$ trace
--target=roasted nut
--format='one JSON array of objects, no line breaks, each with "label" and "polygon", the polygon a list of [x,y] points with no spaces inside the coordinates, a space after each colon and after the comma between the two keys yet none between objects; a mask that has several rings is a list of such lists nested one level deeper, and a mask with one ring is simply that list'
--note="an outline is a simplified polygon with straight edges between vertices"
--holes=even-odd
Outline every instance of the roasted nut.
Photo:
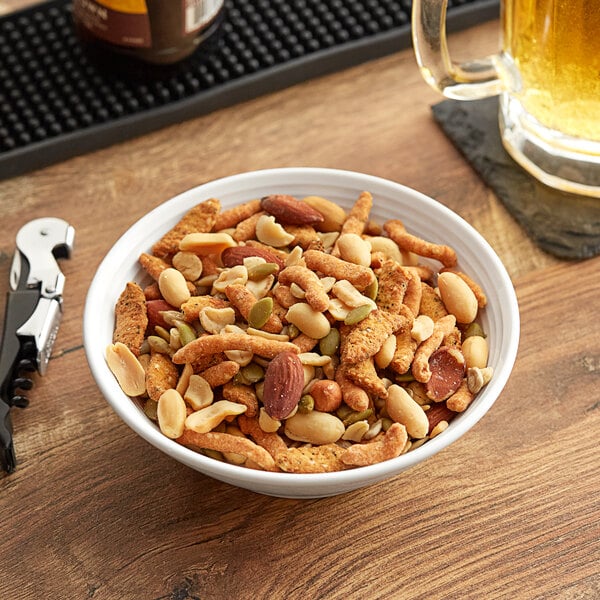
[{"label": "roasted nut", "polygon": [[341,404],[342,400],[342,392],[338,382],[327,380],[317,380],[310,389],[310,394],[313,398],[314,402],[314,408],[319,411],[326,412],[333,412],[337,410]]},{"label": "roasted nut", "polygon": [[374,300],[362,294],[347,280],[339,280],[331,288],[332,293],[346,306],[351,308],[355,308],[366,305],[370,306],[373,310],[377,309],[377,305]]},{"label": "roasted nut", "polygon": [[453,347],[443,346],[434,352],[429,359],[429,367],[431,372],[431,376],[426,385],[427,396],[437,402],[444,400],[456,392],[460,386],[465,374],[466,367],[464,355],[457,349]]},{"label": "roasted nut", "polygon": [[308,196],[303,198],[304,202],[316,210],[322,215],[323,219],[321,223],[316,223],[315,228],[320,231],[325,232],[339,232],[346,219],[346,213],[344,209],[337,204],[319,196]]},{"label": "roasted nut", "polygon": [[164,299],[171,305],[178,308],[191,297],[185,277],[176,269],[170,267],[161,272],[158,282],[160,291]]},{"label": "roasted nut", "polygon": [[433,320],[428,315],[420,315],[415,318],[411,332],[411,336],[419,345],[433,334],[434,326]]},{"label": "roasted nut", "polygon": [[244,413],[248,408],[244,405],[239,404],[226,400],[220,400],[206,407],[191,413],[185,420],[185,428],[200,433],[207,433],[211,431],[225,419],[230,416],[236,416]]},{"label": "roasted nut", "polygon": [[261,198],[261,205],[262,209],[274,217],[280,223],[287,225],[313,225],[322,223],[324,219],[323,215],[308,204],[289,195],[279,195],[275,194]]},{"label": "roasted nut", "polygon": [[259,413],[259,420],[258,418],[259,425],[262,430],[267,433],[272,433],[277,432],[281,425],[281,421],[270,416],[267,412],[264,407],[261,407]]},{"label": "roasted nut", "polygon": [[491,379],[493,375],[493,371],[492,367],[486,367],[482,369],[477,367],[470,367],[467,371],[467,385],[470,392],[474,394],[478,393]]},{"label": "roasted nut", "polygon": [[187,252],[191,252],[198,255],[203,256],[215,254],[219,254],[225,249],[237,245],[234,239],[226,233],[188,233],[179,243],[179,250]]},{"label": "roasted nut", "polygon": [[354,264],[361,265],[365,267],[369,267],[371,263],[371,246],[369,242],[358,235],[354,233],[344,233],[337,239],[337,246],[342,259]]},{"label": "roasted nut", "polygon": [[176,439],[182,435],[186,418],[186,408],[184,400],[178,392],[174,389],[169,389],[162,393],[158,401],[157,408],[157,417],[159,428],[164,435],[172,439]]},{"label": "roasted nut", "polygon": [[190,252],[185,252],[181,251],[174,255],[172,261],[175,268],[182,273],[186,280],[191,281],[195,281],[201,277],[203,267],[202,262],[198,256]]},{"label": "roasted nut", "polygon": [[136,357],[122,341],[108,346],[106,350],[106,360],[109,367],[116,378],[123,392],[129,396],[135,397],[144,394],[146,390],[145,383],[145,371]]},{"label": "roasted nut", "polygon": [[186,402],[195,410],[199,410],[208,406],[213,402],[214,396],[213,390],[207,381],[201,376],[193,373],[189,378],[189,382],[183,397]]},{"label": "roasted nut", "polygon": [[256,236],[259,241],[265,244],[276,248],[283,247],[289,244],[294,240],[294,236],[286,232],[282,225],[276,222],[273,216],[262,215],[258,220],[256,224]]},{"label": "roasted nut", "polygon": [[385,340],[381,348],[374,357],[376,365],[381,369],[387,368],[391,362],[394,356],[396,349],[397,341],[396,337],[393,333]]},{"label": "roasted nut", "polygon": [[421,406],[413,400],[406,390],[398,385],[394,384],[388,390],[388,396],[386,400],[386,409],[387,413],[392,420],[405,426],[409,436],[413,438],[423,438],[428,435],[429,427],[429,423],[425,412]]},{"label": "roasted nut", "polygon": [[283,352],[274,357],[267,368],[264,379],[263,404],[268,414],[274,419],[283,419],[289,416],[296,407],[301,397],[304,386],[304,374],[302,364],[297,355],[290,352]]},{"label": "roasted nut", "polygon": [[466,282],[456,274],[448,271],[438,274],[438,286],[441,298],[448,312],[454,315],[458,323],[469,324],[476,318],[478,310],[478,302],[476,296]]},{"label": "roasted nut", "polygon": [[356,442],[360,442],[367,433],[370,427],[368,421],[362,420],[354,423],[349,426],[342,437],[343,440],[347,440]]},{"label": "roasted nut", "polygon": [[313,309],[308,303],[298,302],[290,307],[286,313],[286,317],[289,322],[293,324],[303,333],[314,339],[320,340],[328,334],[331,328],[328,320],[322,313]]},{"label": "roasted nut", "polygon": [[223,270],[213,284],[213,289],[219,292],[224,292],[228,286],[237,285],[245,286],[248,280],[248,276],[246,267],[242,265]]},{"label": "roasted nut", "polygon": [[465,339],[462,344],[462,352],[464,356],[467,368],[476,367],[480,369],[484,369],[487,366],[489,351],[487,340],[483,337],[478,335],[472,335]]},{"label": "roasted nut", "polygon": [[284,430],[287,437],[297,441],[319,445],[334,443],[338,441],[343,435],[345,431],[345,427],[341,420],[332,414],[314,410],[307,413],[297,413],[292,417],[287,419],[285,422]]},{"label": "roasted nut", "polygon": [[367,238],[371,246],[371,253],[380,252],[386,258],[394,261],[401,265],[403,264],[403,256],[397,244],[389,238],[381,236],[375,236]]},{"label": "roasted nut", "polygon": [[233,325],[235,322],[235,313],[234,309],[229,307],[225,308],[220,308],[204,307],[199,314],[199,320],[203,328],[208,332],[214,334],[218,334],[228,325]]},{"label": "roasted nut", "polygon": [[246,245],[244,246],[238,246],[227,248],[222,252],[221,257],[222,262],[225,267],[231,267],[245,264],[243,259],[256,256],[264,259],[266,263],[278,264],[279,269],[283,269],[285,265],[275,253],[263,248]]}]

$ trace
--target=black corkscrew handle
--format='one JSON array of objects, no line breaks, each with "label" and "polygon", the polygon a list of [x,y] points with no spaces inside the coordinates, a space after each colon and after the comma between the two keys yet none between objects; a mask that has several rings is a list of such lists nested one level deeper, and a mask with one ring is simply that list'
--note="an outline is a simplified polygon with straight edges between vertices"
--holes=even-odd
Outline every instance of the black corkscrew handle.
[{"label": "black corkscrew handle", "polygon": [[23,376],[23,371],[31,371],[36,369],[36,348],[34,340],[21,339],[17,333],[19,328],[33,313],[40,299],[39,290],[32,289],[8,291],[7,298],[2,341],[0,348],[0,465],[2,469],[9,473],[13,472],[16,466],[16,459],[12,435],[13,431],[10,413],[11,406],[25,407],[29,401],[18,391],[30,389],[32,385],[31,379]]}]

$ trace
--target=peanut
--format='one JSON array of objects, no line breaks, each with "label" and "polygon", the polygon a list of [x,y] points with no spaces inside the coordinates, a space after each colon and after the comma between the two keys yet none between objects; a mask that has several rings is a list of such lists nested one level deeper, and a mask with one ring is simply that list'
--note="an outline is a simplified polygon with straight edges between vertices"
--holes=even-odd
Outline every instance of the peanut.
[{"label": "peanut", "polygon": [[136,357],[126,345],[120,342],[107,346],[106,353],[106,360],[110,369],[115,376],[123,392],[129,396],[139,396],[145,393],[146,389],[145,384],[145,371],[141,364]]},{"label": "peanut", "polygon": [[158,282],[159,289],[164,299],[171,305],[178,308],[191,297],[191,295],[185,278],[181,272],[174,268],[169,267],[162,271],[159,277]]},{"label": "peanut", "polygon": [[321,339],[327,335],[331,328],[329,322],[323,313],[315,310],[307,303],[299,302],[288,308],[286,317],[288,321],[296,326],[303,333],[314,339]]},{"label": "peanut", "polygon": [[260,408],[258,423],[263,432],[269,433],[273,433],[277,431],[281,425],[281,421],[273,418],[269,416],[264,407]]},{"label": "peanut", "polygon": [[179,243],[179,249],[182,251],[191,252],[198,255],[204,256],[214,254],[220,254],[225,248],[232,247],[237,245],[234,239],[226,233],[202,233],[196,232],[185,235]]},{"label": "peanut", "polygon": [[219,274],[218,278],[214,281],[213,286],[214,289],[219,292],[224,292],[227,287],[231,285],[246,285],[248,279],[248,275],[246,267],[242,265],[239,265],[226,269]]},{"label": "peanut", "polygon": [[394,356],[396,350],[397,340],[396,335],[392,334],[385,340],[380,350],[376,353],[375,357],[375,363],[379,368],[384,369],[390,364]]},{"label": "peanut", "polygon": [[185,428],[200,433],[208,433],[223,421],[227,417],[242,414],[247,410],[247,406],[226,400],[220,400],[209,406],[201,409],[190,414],[185,420]]},{"label": "peanut", "polygon": [[427,315],[422,314],[415,318],[411,331],[411,337],[419,344],[420,344],[431,336],[434,330],[434,321]]},{"label": "peanut", "polygon": [[199,410],[208,406],[213,402],[214,394],[208,382],[201,375],[192,374],[189,378],[189,382],[186,390],[184,394],[184,400],[195,410]]},{"label": "peanut", "polygon": [[415,438],[422,438],[426,437],[429,429],[429,423],[425,412],[421,406],[411,397],[405,389],[398,385],[394,384],[388,388],[388,396],[386,400],[386,409],[389,416],[392,420],[405,426],[410,437]]},{"label": "peanut", "polygon": [[307,413],[296,413],[293,417],[289,418],[285,421],[285,432],[286,436],[294,440],[319,445],[337,442],[343,435],[345,431],[344,425],[340,419],[332,414],[314,410]]},{"label": "peanut", "polygon": [[358,235],[354,233],[344,233],[338,238],[337,243],[341,258],[351,263],[368,267],[371,262],[371,246],[369,242]]},{"label": "peanut", "polygon": [[474,335],[466,338],[462,344],[462,350],[465,360],[467,369],[475,367],[483,369],[487,366],[489,350],[487,341],[483,336]]},{"label": "peanut", "polygon": [[362,420],[349,425],[341,439],[356,442],[360,442],[367,433],[370,427],[368,421]]},{"label": "peanut", "polygon": [[198,256],[190,252],[185,252],[181,251],[173,256],[172,263],[175,268],[182,273],[186,280],[191,281],[195,281],[199,279],[202,273],[203,266],[202,262]]},{"label": "peanut", "polygon": [[320,196],[308,196],[302,199],[305,202],[322,214],[324,219],[322,223],[316,225],[317,229],[323,232],[337,232],[341,230],[343,224],[346,219],[346,214],[345,210],[335,203]]},{"label": "peanut", "polygon": [[469,324],[476,318],[478,309],[478,302],[474,293],[465,281],[459,276],[452,272],[448,271],[438,274],[438,286],[441,298],[448,312],[454,315],[458,323]]},{"label": "peanut", "polygon": [[261,215],[256,224],[256,236],[259,241],[265,244],[276,248],[283,247],[289,244],[294,240],[294,236],[286,232],[282,225],[276,222],[274,216]]},{"label": "peanut", "polygon": [[393,260],[401,265],[404,264],[401,252],[397,244],[389,238],[381,236],[375,236],[367,238],[371,245],[371,252],[380,252],[387,258]]},{"label": "peanut", "polygon": [[229,307],[220,309],[209,307],[204,307],[199,314],[199,320],[203,328],[208,332],[214,334],[218,334],[228,325],[233,325],[235,322],[235,310]]},{"label": "peanut", "polygon": [[359,307],[365,305],[370,305],[374,311],[377,307],[376,303],[370,298],[362,294],[347,280],[340,280],[335,283],[332,288],[333,294],[348,307],[353,308]]},{"label": "peanut", "polygon": [[186,418],[186,405],[181,395],[174,389],[168,389],[162,393],[158,400],[157,413],[158,424],[161,431],[164,435],[172,439],[176,439],[182,435]]}]

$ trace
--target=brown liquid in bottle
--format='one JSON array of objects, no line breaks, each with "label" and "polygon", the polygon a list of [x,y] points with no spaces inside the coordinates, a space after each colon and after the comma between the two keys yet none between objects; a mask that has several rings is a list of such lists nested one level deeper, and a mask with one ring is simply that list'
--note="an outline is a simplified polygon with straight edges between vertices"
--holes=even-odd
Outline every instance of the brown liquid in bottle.
[{"label": "brown liquid in bottle", "polygon": [[171,65],[189,56],[208,41],[218,29],[223,19],[224,0],[73,0],[73,18],[76,30],[83,43],[107,66],[111,63],[119,67],[118,61],[124,57],[152,65]]}]

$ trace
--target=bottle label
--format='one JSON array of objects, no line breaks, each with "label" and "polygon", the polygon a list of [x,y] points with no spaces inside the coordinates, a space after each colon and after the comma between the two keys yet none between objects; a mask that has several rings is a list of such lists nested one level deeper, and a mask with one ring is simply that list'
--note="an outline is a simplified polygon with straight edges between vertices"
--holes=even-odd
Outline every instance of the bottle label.
[{"label": "bottle label", "polygon": [[152,44],[150,25],[146,0],[80,0],[74,3],[73,9],[74,17],[87,29],[97,37],[110,43],[123,46],[142,48],[149,48]]},{"label": "bottle label", "polygon": [[184,34],[192,33],[201,29],[214,19],[224,4],[223,0],[183,0],[184,14]]}]

